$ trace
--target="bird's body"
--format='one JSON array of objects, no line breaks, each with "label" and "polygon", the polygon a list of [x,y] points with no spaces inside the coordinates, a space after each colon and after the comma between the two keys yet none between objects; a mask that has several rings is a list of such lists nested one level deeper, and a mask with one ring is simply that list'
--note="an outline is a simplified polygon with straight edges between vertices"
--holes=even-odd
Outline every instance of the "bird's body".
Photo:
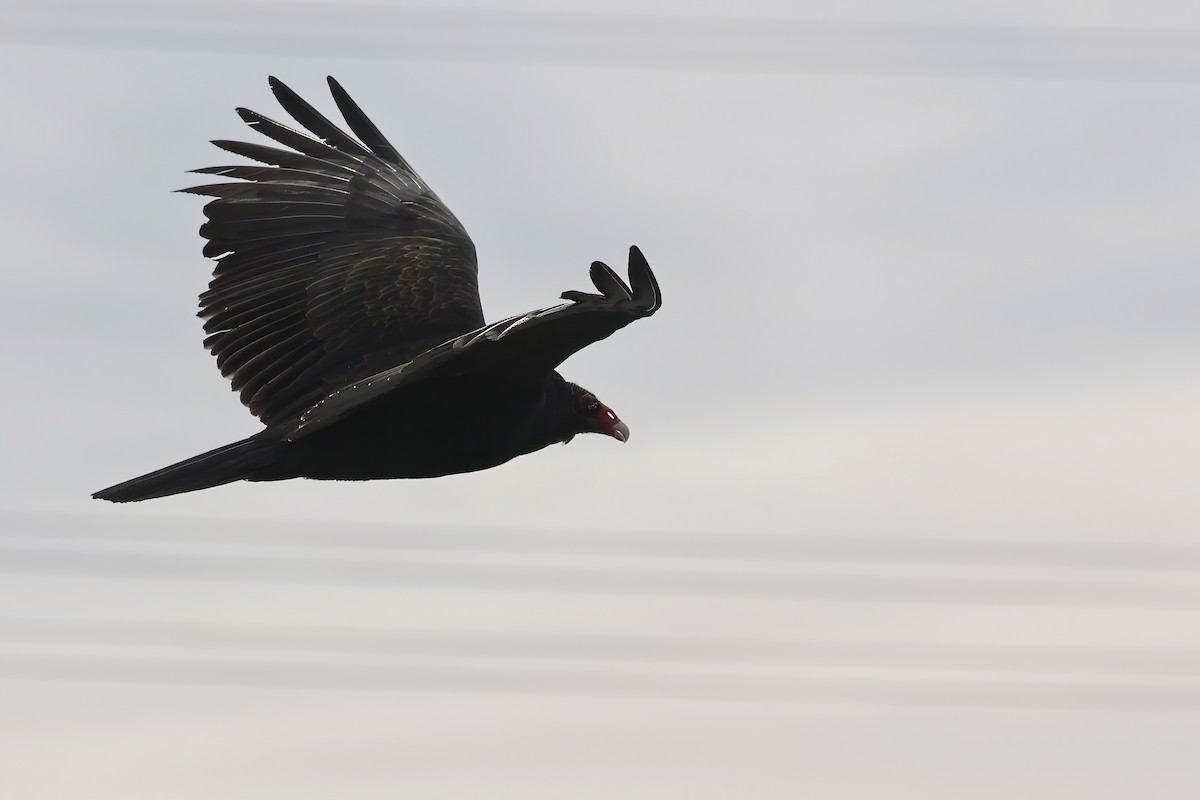
[{"label": "bird's body", "polygon": [[658,309],[660,301],[656,279],[636,247],[630,250],[630,286],[603,264],[595,262],[590,273],[599,293],[564,292],[565,303],[485,326],[479,301],[474,247],[462,226],[333,79],[329,83],[335,99],[358,141],[337,127],[274,78],[270,85],[285,109],[317,138],[302,134],[241,108],[243,120],[290,149],[221,141],[216,145],[261,163],[197,170],[238,180],[186,190],[216,198],[205,207],[205,255],[219,257],[212,283],[200,299],[208,346],[244,402],[267,426],[254,436],[98,492],[94,497],[121,502],[159,497],[233,482],[305,478],[351,480],[431,477],[487,469],[581,433],[598,432],[626,441],[629,429],[592,394],[561,377],[555,368],[573,352]]},{"label": "bird's body", "polygon": [[387,395],[363,406],[345,420],[291,443],[287,461],[256,476],[260,480],[299,477],[323,479],[359,480],[436,477],[491,468],[572,436],[570,416],[559,411],[569,406],[570,386],[553,372],[555,380],[525,379],[501,382],[463,379],[453,382],[448,393],[437,387],[416,387],[411,391]]}]

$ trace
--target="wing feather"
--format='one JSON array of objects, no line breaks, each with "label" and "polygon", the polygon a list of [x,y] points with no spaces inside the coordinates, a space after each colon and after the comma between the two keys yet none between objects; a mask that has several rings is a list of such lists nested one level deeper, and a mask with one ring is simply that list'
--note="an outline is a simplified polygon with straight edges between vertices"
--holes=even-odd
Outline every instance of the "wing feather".
[{"label": "wing feather", "polygon": [[334,100],[350,128],[377,157],[399,167],[406,172],[416,175],[394,146],[390,143],[339,83],[330,75],[327,81]]},{"label": "wing feather", "polygon": [[633,299],[630,290],[612,268],[601,262],[595,261],[590,268],[590,276],[596,288],[600,290],[601,294],[607,298],[615,300],[626,300]]},{"label": "wing feather", "polygon": [[260,144],[225,140],[213,140],[212,144],[228,152],[248,158],[258,162],[276,167],[304,170],[320,174],[327,174],[331,177],[342,176],[347,179],[355,173],[352,162],[343,163],[334,161],[326,161],[300,153]]},{"label": "wing feather", "polygon": [[340,200],[344,202],[350,193],[349,188],[343,189],[336,187],[319,187],[313,183],[289,182],[273,179],[264,183],[229,183],[211,184],[192,187],[179,191],[193,194],[233,200],[242,199],[264,199],[283,198],[310,199],[327,198],[330,203]]}]

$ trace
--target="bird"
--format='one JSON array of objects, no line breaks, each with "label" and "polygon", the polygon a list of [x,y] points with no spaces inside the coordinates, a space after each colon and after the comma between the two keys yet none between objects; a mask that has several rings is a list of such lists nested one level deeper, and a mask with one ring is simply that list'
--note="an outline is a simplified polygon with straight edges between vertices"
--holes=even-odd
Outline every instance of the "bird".
[{"label": "bird", "polygon": [[657,277],[636,245],[628,253],[628,283],[602,261],[592,262],[589,275],[596,292],[566,291],[558,304],[486,324],[479,296],[475,247],[463,225],[332,76],[326,82],[349,133],[279,80],[270,76],[269,85],[280,106],[303,131],[242,107],[236,110],[243,121],[274,144],[213,140],[218,148],[253,162],[193,170],[222,180],[179,190],[212,199],[204,206],[203,256],[215,259],[212,281],[199,298],[207,348],[243,403],[265,426],[252,436],[93,493],[94,498],[120,503],[157,498],[243,481],[429,478],[488,469],[588,432],[627,442],[631,430],[597,395],[560,376],[558,366],[576,351],[661,308]]}]

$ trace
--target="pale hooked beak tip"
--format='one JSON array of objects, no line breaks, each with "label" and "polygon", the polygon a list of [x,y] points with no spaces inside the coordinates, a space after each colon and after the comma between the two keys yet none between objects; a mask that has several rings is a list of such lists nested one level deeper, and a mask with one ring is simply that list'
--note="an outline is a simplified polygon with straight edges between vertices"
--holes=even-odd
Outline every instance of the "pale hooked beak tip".
[{"label": "pale hooked beak tip", "polygon": [[612,437],[625,444],[629,439],[630,435],[630,428],[623,422],[618,422],[611,428],[611,433]]}]

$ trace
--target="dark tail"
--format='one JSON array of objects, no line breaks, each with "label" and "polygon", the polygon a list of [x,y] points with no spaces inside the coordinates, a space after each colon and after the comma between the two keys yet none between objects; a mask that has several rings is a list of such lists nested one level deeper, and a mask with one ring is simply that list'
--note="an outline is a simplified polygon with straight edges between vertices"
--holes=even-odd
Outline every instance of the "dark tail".
[{"label": "dark tail", "polygon": [[244,479],[277,462],[279,444],[263,442],[252,437],[208,452],[96,492],[92,497],[113,502],[130,502],[161,497],[213,487]]}]

